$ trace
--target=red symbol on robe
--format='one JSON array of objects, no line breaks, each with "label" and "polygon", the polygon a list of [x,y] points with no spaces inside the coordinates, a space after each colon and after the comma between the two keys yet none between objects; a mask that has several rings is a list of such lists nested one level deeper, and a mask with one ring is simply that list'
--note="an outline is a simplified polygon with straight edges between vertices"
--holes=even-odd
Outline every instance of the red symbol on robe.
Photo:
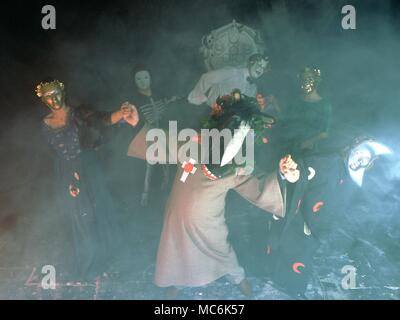
[{"label": "red symbol on robe", "polygon": [[71,196],[75,198],[79,195],[80,191],[80,189],[75,186],[71,184],[69,186],[69,192]]},{"label": "red symbol on robe", "polygon": [[184,171],[188,173],[191,173],[194,167],[195,166],[191,163],[187,163],[184,167]]},{"label": "red symbol on robe", "polygon": [[190,174],[194,174],[197,170],[197,169],[194,165],[196,161],[194,159],[190,159],[189,162],[187,162],[185,161],[182,165],[182,167],[184,170],[180,179],[180,181],[184,183],[189,175]]},{"label": "red symbol on robe", "polygon": [[293,271],[298,274],[301,274],[301,271],[299,269],[300,267],[305,268],[305,265],[303,263],[299,262],[295,262],[292,266]]},{"label": "red symbol on robe", "polygon": [[314,213],[317,213],[319,210],[320,212],[320,210],[324,204],[324,202],[320,201],[318,202],[314,205],[312,209]]}]

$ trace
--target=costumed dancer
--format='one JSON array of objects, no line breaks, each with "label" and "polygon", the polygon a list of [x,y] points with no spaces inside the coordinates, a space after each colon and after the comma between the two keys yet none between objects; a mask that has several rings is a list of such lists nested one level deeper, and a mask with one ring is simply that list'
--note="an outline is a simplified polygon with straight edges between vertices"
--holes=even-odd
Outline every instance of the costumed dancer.
[{"label": "costumed dancer", "polygon": [[321,69],[310,67],[304,67],[298,75],[299,90],[301,90],[300,94],[291,104],[287,113],[281,121],[285,124],[284,131],[284,135],[290,144],[288,148],[294,152],[304,155],[304,153],[310,154],[318,152],[324,142],[328,137],[331,124],[332,112],[332,108],[330,103],[327,99],[322,97],[318,91],[318,88],[321,81]]},{"label": "costumed dancer", "polygon": [[[168,99],[161,99],[156,92],[152,89],[152,82],[151,75],[147,67],[143,66],[136,66],[133,72],[136,90],[133,100],[138,107],[137,108],[141,119],[138,125],[138,132],[131,142],[128,149],[128,156],[134,157],[146,160],[145,154],[147,146],[145,138],[148,130],[155,128],[168,128],[168,120],[165,116],[166,106],[171,103],[179,99],[175,96]],[[154,165],[152,165],[147,162],[146,167],[143,191],[141,198],[141,205],[146,207],[149,201],[149,196],[154,169]],[[169,166],[165,164],[161,165],[162,175],[161,189],[165,190],[168,184],[169,178]]]},{"label": "costumed dancer", "polygon": [[321,230],[328,228],[331,221],[330,213],[327,209],[329,198],[343,180],[343,163],[336,154],[329,152],[323,155],[323,149],[327,150],[327,139],[331,124],[331,105],[326,99],[322,98],[317,89],[321,79],[321,71],[316,68],[307,67],[302,69],[298,77],[301,94],[293,103],[288,113],[283,119],[283,126],[281,126],[281,143],[296,156],[301,173],[299,182],[288,188],[288,206],[286,218],[269,219],[268,227],[269,231],[267,251],[269,256],[269,271],[276,285],[291,295],[297,298],[303,298],[312,273],[313,257],[320,244]]},{"label": "costumed dancer", "polygon": [[122,120],[134,126],[138,123],[138,114],[134,106],[127,103],[123,104],[120,110],[113,113],[96,111],[88,106],[72,107],[65,102],[66,95],[63,83],[57,80],[52,80],[39,83],[36,89],[36,94],[51,111],[43,120],[43,133],[49,145],[55,152],[55,168],[58,181],[58,188],[56,195],[59,201],[59,208],[66,216],[68,233],[72,235],[74,251],[74,257],[70,259],[74,264],[74,276],[81,281],[91,281],[104,272],[111,252],[119,232],[113,224],[114,207],[101,170],[99,166],[96,149],[103,143],[103,130],[107,127],[115,124]]},{"label": "costumed dancer", "polygon": [[[156,285],[167,288],[166,294],[168,298],[175,297],[180,287],[193,287],[205,285],[225,276],[234,284],[238,285],[243,294],[251,295],[251,286],[245,276],[245,270],[239,265],[235,252],[227,239],[228,231],[225,221],[225,199],[229,190],[235,190],[245,199],[268,212],[281,217],[285,216],[285,197],[281,187],[286,181],[296,182],[299,177],[296,162],[289,156],[284,157],[275,166],[276,170],[267,175],[251,175],[253,164],[251,160],[238,167],[235,163],[221,167],[222,163],[231,160],[241,147],[246,135],[243,131],[254,129],[256,139],[262,139],[264,132],[273,122],[272,118],[260,111],[257,100],[236,92],[217,100],[211,118],[205,128],[221,130],[226,128],[232,131],[238,129],[232,138],[233,144],[228,144],[222,158],[218,164],[203,163],[199,160],[188,164],[178,170],[166,208],[165,219],[157,257],[155,280]],[[189,174],[184,184],[181,180],[183,175],[187,173],[187,165],[194,174]],[[201,136],[200,144],[205,142]],[[198,137],[192,142],[199,141]]]}]

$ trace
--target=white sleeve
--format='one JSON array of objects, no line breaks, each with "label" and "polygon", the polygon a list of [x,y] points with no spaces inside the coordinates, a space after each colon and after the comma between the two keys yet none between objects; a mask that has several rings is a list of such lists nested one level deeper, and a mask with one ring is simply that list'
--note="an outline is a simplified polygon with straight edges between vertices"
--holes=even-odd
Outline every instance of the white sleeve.
[{"label": "white sleeve", "polygon": [[254,84],[252,84],[250,88],[250,91],[248,95],[251,97],[256,97],[258,93],[257,86]]},{"label": "white sleeve", "polygon": [[208,98],[205,93],[210,89],[212,83],[208,81],[208,79],[207,74],[203,74],[198,82],[194,88],[190,93],[188,96],[188,99],[189,103],[197,105],[207,102]]}]

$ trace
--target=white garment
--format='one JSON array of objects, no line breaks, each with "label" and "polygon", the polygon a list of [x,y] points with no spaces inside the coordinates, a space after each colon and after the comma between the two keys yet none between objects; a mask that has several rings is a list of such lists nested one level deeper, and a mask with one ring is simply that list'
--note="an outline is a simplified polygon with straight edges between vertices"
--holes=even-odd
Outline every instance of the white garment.
[{"label": "white garment", "polygon": [[247,68],[239,68],[227,67],[217,70],[211,71],[202,75],[200,79],[188,97],[188,101],[193,104],[198,105],[206,102],[209,106],[213,105],[218,97],[231,93],[235,89],[239,89],[242,93],[251,97],[255,97],[257,93],[257,88],[255,84],[252,84],[247,80],[249,76],[249,72]]}]

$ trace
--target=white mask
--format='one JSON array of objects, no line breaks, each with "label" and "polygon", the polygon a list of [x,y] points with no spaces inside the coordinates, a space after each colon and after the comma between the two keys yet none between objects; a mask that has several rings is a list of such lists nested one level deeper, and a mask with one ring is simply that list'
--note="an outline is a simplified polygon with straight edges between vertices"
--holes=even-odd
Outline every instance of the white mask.
[{"label": "white mask", "polygon": [[144,70],[140,71],[138,71],[135,75],[135,83],[136,85],[139,90],[144,91],[150,89],[151,83],[151,79],[150,74],[148,71]]},{"label": "white mask", "polygon": [[266,72],[268,64],[268,61],[264,59],[260,59],[262,60],[256,62],[249,67],[249,73],[251,78],[253,79],[257,79],[259,78]]}]

